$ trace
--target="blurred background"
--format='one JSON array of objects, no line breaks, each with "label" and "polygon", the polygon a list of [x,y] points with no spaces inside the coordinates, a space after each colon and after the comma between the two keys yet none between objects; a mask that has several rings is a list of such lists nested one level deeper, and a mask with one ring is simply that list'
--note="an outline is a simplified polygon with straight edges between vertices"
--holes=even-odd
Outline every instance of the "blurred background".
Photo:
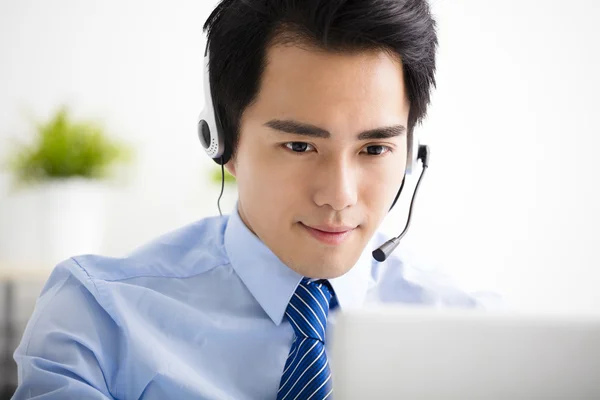
[{"label": "blurred background", "polygon": [[[213,178],[218,166],[205,156],[196,136],[196,121],[202,106],[202,58],[205,42],[200,28],[217,1],[179,1],[0,0],[0,166],[0,351],[0,387],[16,383],[13,353],[42,285],[55,264],[70,254],[92,252],[119,257],[158,235],[217,212],[216,202],[221,184]],[[559,1],[512,0],[506,1],[436,0],[430,1],[438,23],[439,40],[437,86],[427,120],[418,129],[432,149],[432,160],[415,206],[412,227],[402,246],[420,264],[441,267],[468,290],[491,290],[500,294],[511,308],[522,311],[574,313],[600,311],[600,244],[596,230],[600,222],[600,158],[596,156],[599,130],[592,120],[600,105],[600,29],[600,3],[591,0]],[[405,196],[383,224],[382,230],[396,236],[403,228],[409,197]],[[41,158],[54,166],[55,176],[27,185],[23,184],[36,173]],[[235,202],[235,185],[227,184],[222,209],[229,212]],[[72,143],[88,143],[88,152],[68,153]],[[61,179],[80,168],[90,179]],[[28,150],[18,146],[44,144]]]}]

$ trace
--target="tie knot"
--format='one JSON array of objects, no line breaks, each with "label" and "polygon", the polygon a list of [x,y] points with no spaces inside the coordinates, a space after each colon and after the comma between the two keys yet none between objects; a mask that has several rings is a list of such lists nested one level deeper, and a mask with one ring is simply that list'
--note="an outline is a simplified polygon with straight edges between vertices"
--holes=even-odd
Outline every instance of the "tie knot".
[{"label": "tie knot", "polygon": [[291,299],[286,311],[286,314],[294,330],[297,337],[306,337],[316,339],[324,343],[325,329],[332,294],[326,281],[322,280],[318,281],[314,281],[304,278],[300,283]]}]

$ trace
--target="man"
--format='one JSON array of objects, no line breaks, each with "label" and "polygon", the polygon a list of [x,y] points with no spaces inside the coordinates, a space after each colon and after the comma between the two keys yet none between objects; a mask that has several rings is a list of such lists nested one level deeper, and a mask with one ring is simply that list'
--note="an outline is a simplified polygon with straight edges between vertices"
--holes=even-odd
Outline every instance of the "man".
[{"label": "man", "polygon": [[396,198],[405,174],[409,142],[416,126],[425,114],[434,82],[436,39],[435,25],[425,0],[223,0],[208,19],[211,80],[210,85],[225,137],[227,168],[237,179],[240,200],[231,216],[204,219],[160,238],[122,259],[91,256],[74,257],[57,266],[44,289],[15,356],[19,369],[19,388],[14,398],[72,399],[324,399],[332,396],[325,334],[329,310],[342,310],[373,302],[388,302],[475,307],[476,300],[403,263],[401,248],[384,263],[376,263],[369,253],[386,239],[374,234]]}]

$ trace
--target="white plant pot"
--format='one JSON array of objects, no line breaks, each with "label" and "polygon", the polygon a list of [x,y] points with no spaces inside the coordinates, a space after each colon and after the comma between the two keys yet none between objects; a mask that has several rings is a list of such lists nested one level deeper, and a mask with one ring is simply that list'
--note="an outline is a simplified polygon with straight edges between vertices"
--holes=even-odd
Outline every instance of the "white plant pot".
[{"label": "white plant pot", "polygon": [[16,267],[41,269],[51,268],[57,263],[74,255],[101,252],[105,228],[108,187],[104,182],[84,179],[73,178],[64,180],[49,181],[11,194],[6,200],[2,212],[2,244],[0,258],[2,262]]}]

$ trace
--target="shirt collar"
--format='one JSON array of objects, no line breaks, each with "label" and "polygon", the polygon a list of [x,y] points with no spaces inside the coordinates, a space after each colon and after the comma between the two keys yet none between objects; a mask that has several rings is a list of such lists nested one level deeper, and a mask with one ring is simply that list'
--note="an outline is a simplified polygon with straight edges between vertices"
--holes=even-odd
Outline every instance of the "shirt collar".
[{"label": "shirt collar", "polygon": [[[276,325],[281,324],[288,304],[303,276],[288,267],[253,233],[249,229],[241,219],[236,205],[228,221],[224,236],[224,245],[231,264],[233,268],[253,296]],[[363,305],[369,285],[371,260],[370,255],[370,246],[366,246],[365,250],[354,267],[343,276],[329,280],[334,290],[340,309],[354,308]]]}]

